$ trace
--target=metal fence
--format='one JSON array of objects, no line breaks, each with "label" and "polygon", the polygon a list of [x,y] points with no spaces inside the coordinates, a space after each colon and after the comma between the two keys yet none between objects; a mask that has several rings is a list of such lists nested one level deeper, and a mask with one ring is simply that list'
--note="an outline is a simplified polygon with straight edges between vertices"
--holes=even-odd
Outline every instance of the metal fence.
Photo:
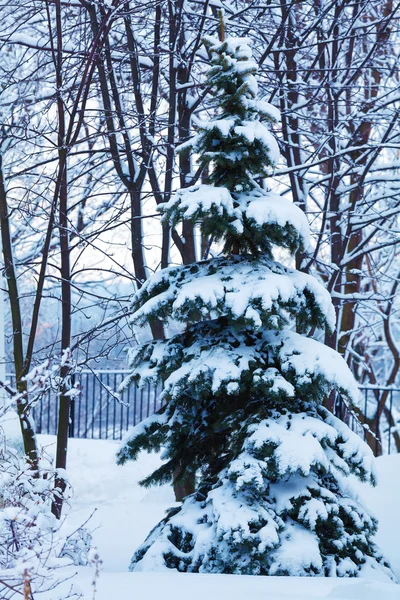
[{"label": "metal fence", "polygon": [[[94,439],[110,439],[119,440],[127,430],[155,412],[161,407],[160,394],[160,389],[149,385],[140,390],[137,386],[131,385],[119,395],[119,399],[115,398],[117,389],[129,372],[122,370],[117,371],[101,370],[96,372],[90,371],[83,371],[74,378],[79,387],[80,393],[75,399],[71,400],[70,437],[74,437]],[[59,398],[56,392],[48,391],[32,409],[32,413],[36,426],[37,433],[56,434],[58,426]],[[7,379],[14,385],[15,378],[8,374]]]},{"label": "metal fence", "polygon": [[[160,388],[149,385],[140,390],[135,385],[131,385],[121,393],[119,399],[115,398],[115,393],[129,372],[124,370],[113,371],[109,370],[83,371],[76,378],[81,392],[71,403],[70,437],[119,440],[130,427],[138,423],[158,410],[162,405],[160,398]],[[391,388],[364,386],[360,390],[362,400],[359,415],[350,409],[340,395],[336,397],[334,413],[355,432],[365,439],[372,435],[368,442],[375,447],[375,454],[396,452],[400,450],[400,388]],[[57,393],[49,391],[32,410],[38,433],[57,434],[59,399]],[[375,418],[377,406],[384,392],[388,396],[380,419]],[[14,383],[14,376],[8,375],[8,380]]]},{"label": "metal fence", "polygon": [[[371,386],[359,386],[360,394],[359,409],[356,414],[355,410],[351,409],[339,394],[335,397],[334,414],[343,421],[356,433],[365,440],[368,438],[369,445],[374,451],[375,455],[395,453],[400,451],[400,388]],[[377,409],[383,397],[383,393],[387,396],[382,410],[379,414]]]}]

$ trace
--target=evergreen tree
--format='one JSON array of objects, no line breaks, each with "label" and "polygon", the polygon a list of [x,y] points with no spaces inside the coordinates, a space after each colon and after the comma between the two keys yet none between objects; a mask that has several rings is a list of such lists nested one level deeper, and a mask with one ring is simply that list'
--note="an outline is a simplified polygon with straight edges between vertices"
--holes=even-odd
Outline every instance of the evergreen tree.
[{"label": "evergreen tree", "polygon": [[155,318],[185,324],[182,332],[162,341],[152,341],[130,351],[131,376],[125,382],[163,382],[164,408],[135,428],[125,440],[118,457],[120,463],[136,458],[140,450],[163,451],[164,464],[142,482],[144,486],[171,481],[176,466],[197,477],[197,490],[160,522],[133,556],[131,570],[177,569],[181,571],[273,575],[310,575],[357,576],[365,564],[391,573],[372,540],[377,525],[352,494],[349,475],[374,483],[372,454],[366,444],[321,405],[334,387],[351,400],[357,398],[357,385],[341,356],[306,335],[313,328],[333,328],[334,314],[329,293],[312,277],[274,261],[273,248],[283,247],[292,252],[308,246],[308,224],[302,211],[286,199],[262,188],[261,183],[280,156],[277,144],[267,125],[280,117],[274,107],[257,99],[256,67],[247,39],[231,38],[222,41],[205,38],[213,60],[207,78],[219,110],[216,120],[199,122],[197,135],[187,144],[199,155],[200,164],[210,168],[209,184],[180,189],[163,208],[164,216],[175,226],[182,218],[200,222],[204,233],[223,244],[222,256],[190,265],[167,268],[156,274],[143,286],[134,299],[134,322],[144,324]]}]

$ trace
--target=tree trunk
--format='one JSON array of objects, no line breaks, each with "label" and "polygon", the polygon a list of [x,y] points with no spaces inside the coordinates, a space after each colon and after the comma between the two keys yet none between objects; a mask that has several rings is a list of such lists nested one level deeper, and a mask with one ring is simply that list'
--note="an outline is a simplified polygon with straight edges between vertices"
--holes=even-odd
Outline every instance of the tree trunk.
[{"label": "tree trunk", "polygon": [[56,458],[55,498],[52,504],[52,511],[57,519],[61,518],[66,482],[63,473],[66,469],[67,463],[68,441],[71,399],[69,394],[70,388],[69,380],[70,362],[66,355],[69,351],[71,343],[71,284],[68,209],[67,149],[66,144],[66,115],[62,91],[63,82],[62,63],[62,46],[63,40],[61,18],[61,7],[60,0],[56,0],[57,53],[55,62],[57,86],[57,102],[59,126],[58,137],[59,173],[60,181],[59,204],[59,231],[61,262],[60,274],[61,278],[62,324],[61,339],[62,365],[60,369],[60,377],[61,381],[60,390]]},{"label": "tree trunk", "polygon": [[175,498],[177,502],[183,501],[185,497],[194,493],[195,489],[195,478],[194,474],[190,473],[191,474],[182,475],[182,469],[179,465],[174,471],[173,480],[173,484],[174,488]]},{"label": "tree trunk", "polygon": [[17,409],[26,457],[32,469],[38,473],[39,467],[38,451],[33,421],[31,420],[29,412],[27,382],[22,380],[24,365],[23,337],[21,311],[18,292],[17,277],[14,263],[7,200],[6,188],[3,169],[3,157],[0,149],[0,217],[3,255],[8,294],[10,303],[13,332],[13,355],[16,378],[16,386],[18,394],[22,394],[22,398],[17,399]]},{"label": "tree trunk", "polygon": [[[61,348],[64,362],[60,369],[61,384],[60,389],[56,458],[56,470],[66,470],[67,462],[68,443],[70,420],[71,399],[69,393],[71,387],[69,382],[70,372],[70,362],[64,353],[68,353],[71,343],[71,284],[69,239],[67,193],[67,168],[65,164],[60,191],[60,239],[61,261],[61,283],[62,317]],[[66,484],[64,477],[57,473],[55,484],[55,498],[52,505],[52,513],[60,520]]]}]

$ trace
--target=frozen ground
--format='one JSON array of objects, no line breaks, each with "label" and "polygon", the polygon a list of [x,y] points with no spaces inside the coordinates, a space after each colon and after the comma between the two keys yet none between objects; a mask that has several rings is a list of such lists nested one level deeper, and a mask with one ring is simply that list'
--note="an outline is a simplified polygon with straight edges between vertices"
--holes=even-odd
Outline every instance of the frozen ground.
[{"label": "frozen ground", "polygon": [[[374,571],[365,579],[288,578],[166,573],[128,573],[127,569],[132,553],[162,516],[167,508],[174,504],[173,490],[168,486],[146,490],[137,486],[137,481],[159,464],[158,456],[143,454],[137,462],[120,467],[115,464],[116,442],[71,439],[68,469],[74,492],[68,526],[73,528],[86,520],[95,508],[97,510],[90,521],[94,540],[103,563],[96,587],[95,600],[183,600],[190,597],[190,600],[248,600],[306,600],[314,598],[328,598],[332,600],[400,600],[400,586],[376,580]],[[378,459],[379,486],[374,489],[360,485],[361,492],[370,509],[380,520],[378,542],[390,561],[397,576],[400,581],[400,522],[398,504],[400,493],[400,454]],[[79,568],[74,585],[79,587],[85,595],[85,600],[93,600],[93,568]],[[50,436],[40,436],[41,442],[53,452],[55,439]],[[45,600],[55,600],[59,595],[53,592]]]}]

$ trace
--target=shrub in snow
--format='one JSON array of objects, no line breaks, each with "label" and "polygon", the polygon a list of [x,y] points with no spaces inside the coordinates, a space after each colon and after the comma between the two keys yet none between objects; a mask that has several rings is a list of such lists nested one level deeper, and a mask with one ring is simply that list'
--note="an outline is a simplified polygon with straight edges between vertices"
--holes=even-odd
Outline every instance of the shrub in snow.
[{"label": "shrub in snow", "polygon": [[233,37],[223,42],[206,38],[213,62],[208,78],[220,110],[216,120],[199,123],[197,136],[188,143],[199,155],[202,166],[210,165],[209,184],[179,190],[163,208],[164,216],[174,225],[184,218],[200,221],[204,234],[223,242],[224,256],[190,265],[167,268],[150,278],[134,298],[134,322],[144,324],[152,319],[173,320],[186,324],[184,331],[166,340],[150,342],[130,351],[131,376],[124,382],[163,382],[164,408],[129,432],[118,455],[119,463],[135,458],[142,449],[158,451],[163,448],[164,464],[141,483],[148,485],[170,481],[176,471],[197,475],[197,492],[167,514],[132,557],[131,570],[174,569],[181,571],[273,575],[298,575],[357,576],[366,564],[391,574],[373,541],[376,525],[352,492],[349,475],[374,483],[373,458],[368,446],[321,405],[334,388],[352,400],[358,395],[356,383],[341,356],[306,335],[314,328],[333,328],[335,319],[329,294],[314,278],[273,261],[273,246],[282,246],[293,252],[308,245],[308,226],[303,212],[289,201],[261,188],[259,182],[279,159],[277,145],[265,122],[278,120],[276,109],[257,99],[256,67],[247,40]]},{"label": "shrub in snow", "polygon": [[[0,425],[0,598],[6,600],[25,593],[26,597],[35,596],[35,592],[53,591],[53,597],[58,599],[57,586],[64,581],[66,576],[60,569],[69,565],[87,564],[90,541],[90,535],[87,530],[80,528],[68,536],[64,534],[61,522],[52,513],[52,504],[57,493],[55,487],[56,473],[44,453],[41,458],[39,471],[33,470],[21,452],[9,445],[4,431]],[[28,377],[33,391],[34,401],[39,402],[51,383],[56,369],[47,369],[48,365],[43,365],[31,372]],[[16,394],[10,401],[5,401],[0,413],[0,423],[7,422],[8,416],[14,405]],[[70,592],[62,593],[63,598],[80,598],[71,588]]]},{"label": "shrub in snow", "polygon": [[[58,585],[66,580],[66,575],[60,567],[86,564],[91,538],[89,532],[82,528],[67,537],[64,533],[62,525],[51,512],[51,506],[54,496],[54,486],[55,474],[50,464],[43,458],[40,476],[35,475],[24,460],[17,453],[14,449],[8,449],[3,438],[1,442],[0,457],[0,597],[4,600],[20,596],[25,582],[29,581],[29,587],[32,593],[53,590],[54,598],[59,598],[57,591]],[[72,590],[68,593],[63,593],[62,598],[76,598],[81,597]]]},{"label": "shrub in snow", "polygon": [[23,459],[12,448],[8,449],[4,437],[1,441],[0,458],[0,596],[6,598],[12,597],[15,590],[21,591],[27,572],[32,590],[48,589],[51,571],[55,566],[55,550],[58,540],[58,524],[51,512],[54,480],[49,469],[44,468],[41,476],[35,476]]}]

